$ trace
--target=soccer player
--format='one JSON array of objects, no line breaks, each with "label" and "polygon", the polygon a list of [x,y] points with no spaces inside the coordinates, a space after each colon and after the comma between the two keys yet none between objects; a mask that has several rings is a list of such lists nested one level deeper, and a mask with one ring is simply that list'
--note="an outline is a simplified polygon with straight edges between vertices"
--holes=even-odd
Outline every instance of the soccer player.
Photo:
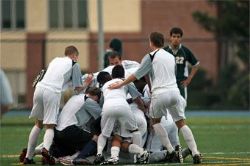
[{"label": "soccer player", "polygon": [[[170,31],[170,44],[167,46],[163,48],[174,56],[177,67],[177,72],[176,76],[177,82],[178,87],[182,96],[187,100],[187,86],[191,83],[192,79],[195,75],[196,74],[199,67],[200,63],[191,51],[191,50],[182,44],[181,44],[183,33],[182,29],[178,27],[173,27]],[[192,65],[191,71],[189,75],[188,71],[188,63]]]},{"label": "soccer player", "polygon": [[92,87],[87,90],[86,94],[73,95],[68,101],[63,108],[60,114],[58,119],[58,123],[56,127],[56,131],[54,139],[54,143],[51,147],[50,151],[53,156],[57,158],[60,157],[73,154],[77,151],[81,150],[86,143],[91,140],[93,136],[92,136],[90,127],[94,120],[95,120],[100,116],[101,112],[101,108],[98,103],[101,96],[101,90],[98,88]]},{"label": "soccer player", "polygon": [[115,51],[121,56],[122,56],[122,42],[121,40],[117,38],[113,38],[110,42],[109,47],[106,51],[104,57],[104,68],[108,67],[109,65],[110,67],[110,63],[108,59],[108,58],[111,54],[114,50]]},{"label": "soccer player", "polygon": [[56,57],[51,61],[43,78],[40,82],[37,83],[34,94],[33,101],[33,107],[29,117],[32,118],[36,118],[35,124],[30,133],[28,142],[27,151],[26,157],[23,163],[26,164],[30,164],[34,163],[33,159],[34,151],[39,134],[44,124],[46,129],[43,140],[44,146],[42,150],[42,155],[49,160],[51,159],[49,152],[50,147],[52,143],[54,135],[54,128],[57,123],[57,118],[59,113],[59,109],[61,97],[61,94],[64,89],[66,84],[72,81],[73,89],[78,93],[84,89],[82,83],[81,76],[82,76],[79,64],[77,62],[79,53],[76,47],[72,46],[65,47],[65,57]]},{"label": "soccer player", "polygon": [[152,95],[149,113],[155,133],[159,136],[160,140],[163,145],[168,151],[168,161],[173,162],[180,162],[176,153],[168,138],[168,134],[164,127],[160,123],[161,117],[166,114],[167,109],[168,109],[178,128],[183,135],[185,141],[192,152],[193,158],[193,163],[197,164],[201,163],[201,157],[197,148],[192,132],[189,127],[185,123],[185,118],[184,109],[186,104],[185,99],[181,96],[178,88],[176,83],[175,66],[175,57],[163,49],[164,43],[164,37],[161,33],[157,32],[151,32],[149,39],[149,44],[152,51],[143,58],[140,66],[138,70],[133,74],[123,81],[119,81],[115,82],[108,87],[112,89],[120,88],[125,85],[148,74],[151,82],[151,89]]},{"label": "soccer player", "polygon": [[1,119],[4,113],[8,112],[8,111],[10,107],[13,102],[12,90],[11,89],[8,79],[5,74],[3,70],[1,68],[0,71],[0,101],[1,107],[0,111],[1,113],[0,117]]},{"label": "soccer player", "polygon": [[[124,77],[124,69],[121,65],[117,65],[113,68],[112,73],[112,78],[114,79],[109,78],[110,80],[105,83],[102,88],[103,92],[104,100],[103,110],[101,122],[102,132],[98,137],[97,156],[94,162],[96,164],[100,163],[104,161],[104,158],[102,154],[104,148],[106,144],[107,138],[109,138],[114,129],[115,122],[118,122],[121,126],[121,128],[125,127],[124,128],[132,133],[134,138],[137,137],[137,140],[141,140],[141,135],[139,131],[137,131],[138,129],[136,121],[132,112],[126,99],[127,95],[127,93],[130,93],[133,98],[135,92],[132,90],[130,86],[126,86],[119,89],[112,90],[108,89],[108,86],[118,80],[122,80],[118,78],[120,78]],[[113,155],[112,162],[117,163],[119,160],[118,156],[120,149],[119,147],[112,147],[111,150],[111,154],[115,154],[117,155]]]}]

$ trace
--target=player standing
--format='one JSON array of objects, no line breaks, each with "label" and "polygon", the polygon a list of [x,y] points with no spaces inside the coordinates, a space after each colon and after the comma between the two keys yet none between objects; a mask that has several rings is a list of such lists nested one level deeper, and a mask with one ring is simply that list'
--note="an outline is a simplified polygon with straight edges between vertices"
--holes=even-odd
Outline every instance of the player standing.
[{"label": "player standing", "polygon": [[148,74],[151,82],[152,87],[151,89],[152,95],[150,107],[149,114],[152,120],[153,127],[155,132],[159,137],[162,144],[167,149],[169,153],[168,157],[168,161],[173,162],[178,162],[178,158],[169,140],[167,131],[165,129],[160,123],[161,117],[166,115],[167,108],[168,109],[181,133],[182,133],[185,141],[192,152],[193,158],[193,163],[196,164],[201,163],[201,157],[197,149],[197,146],[193,136],[192,132],[189,127],[185,123],[185,118],[184,109],[186,103],[184,99],[180,94],[178,87],[177,89],[175,70],[175,58],[169,53],[162,49],[164,45],[164,36],[160,33],[154,32],[150,34],[149,41],[150,47],[152,50],[152,52],[144,57],[138,70],[133,74],[123,81],[113,83],[109,88],[112,89],[119,88],[127,84]]},{"label": "player standing", "polygon": [[49,161],[53,162],[53,158],[49,155],[49,150],[53,140],[54,134],[54,128],[57,123],[57,118],[58,118],[60,102],[61,98],[61,94],[64,89],[66,84],[72,81],[74,91],[80,92],[83,89],[81,77],[82,76],[79,64],[77,62],[79,53],[76,47],[72,46],[65,47],[65,57],[57,57],[53,59],[50,63],[46,72],[42,80],[37,83],[33,99],[33,107],[29,117],[32,118],[36,118],[35,124],[30,133],[28,142],[26,158],[24,160],[23,164],[30,164],[34,163],[33,159],[34,152],[39,134],[44,124],[46,129],[43,140],[44,146],[42,150],[42,155]]}]

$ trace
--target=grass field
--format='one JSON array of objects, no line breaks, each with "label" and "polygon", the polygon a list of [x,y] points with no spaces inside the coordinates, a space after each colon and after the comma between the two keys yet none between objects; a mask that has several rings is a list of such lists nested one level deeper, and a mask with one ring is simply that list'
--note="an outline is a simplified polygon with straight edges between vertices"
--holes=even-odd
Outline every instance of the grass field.
[{"label": "grass field", "polygon": [[[204,114],[187,114],[187,122],[191,128],[194,134],[199,149],[203,155],[203,165],[250,165],[250,111],[238,114],[236,113],[231,114],[230,112],[219,114],[211,114],[208,112]],[[22,148],[26,147],[29,132],[30,132],[33,122],[27,118],[27,114],[23,115],[17,115],[13,114],[4,116],[1,122],[1,134],[0,139],[1,143],[0,150],[1,159],[0,164],[2,166],[17,165],[21,165],[18,161],[18,155],[22,149]],[[192,161],[191,157],[187,157],[182,165],[191,165]],[[40,157],[36,157],[35,160],[37,163],[36,165],[40,164]],[[40,136],[40,140],[42,140],[43,132]],[[184,147],[187,145],[183,144],[182,146]],[[161,163],[156,165],[162,165]],[[183,141],[181,137],[182,143]]]}]

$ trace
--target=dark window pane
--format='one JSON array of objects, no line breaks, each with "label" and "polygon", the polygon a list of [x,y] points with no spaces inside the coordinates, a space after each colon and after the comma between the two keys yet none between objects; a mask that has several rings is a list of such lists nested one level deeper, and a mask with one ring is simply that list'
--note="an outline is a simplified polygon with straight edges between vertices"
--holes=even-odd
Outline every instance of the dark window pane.
[{"label": "dark window pane", "polygon": [[11,13],[10,4],[10,0],[3,0],[2,3],[2,28],[10,28],[11,26]]},{"label": "dark window pane", "polygon": [[78,15],[79,27],[87,27],[87,18],[88,20],[87,15],[87,0],[79,0],[78,3]]},{"label": "dark window pane", "polygon": [[25,14],[24,16],[25,7],[24,0],[17,0],[16,3],[16,24],[17,28],[24,28],[25,26]]},{"label": "dark window pane", "polygon": [[59,10],[58,5],[58,0],[50,0],[49,3],[49,11],[50,15],[49,20],[50,18],[49,22],[50,20],[50,27],[53,28],[57,28],[59,25],[59,15],[58,8]]},{"label": "dark window pane", "polygon": [[72,0],[65,0],[64,3],[64,26],[65,28],[69,28],[73,27],[72,12],[73,12],[72,9]]}]

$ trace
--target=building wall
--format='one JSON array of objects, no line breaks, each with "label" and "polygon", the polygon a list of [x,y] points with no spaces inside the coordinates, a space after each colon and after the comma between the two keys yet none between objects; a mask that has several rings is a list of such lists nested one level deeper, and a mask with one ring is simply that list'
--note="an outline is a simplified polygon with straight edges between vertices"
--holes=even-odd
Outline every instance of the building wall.
[{"label": "building wall", "polygon": [[[105,48],[108,48],[109,41],[114,37],[122,39],[123,43],[123,58],[133,60],[140,62],[143,56],[149,51],[148,42],[148,36],[151,31],[158,31],[163,32],[167,40],[169,36],[169,31],[171,27],[176,26],[183,28],[184,32],[184,44],[190,48],[201,62],[201,67],[208,71],[210,77],[216,78],[218,69],[218,64],[217,45],[212,34],[205,31],[192,19],[192,13],[197,10],[207,11],[210,14],[216,15],[216,10],[214,6],[208,5],[206,0],[118,0],[105,0],[103,3],[103,27],[105,34]],[[79,62],[83,71],[94,72],[98,70],[97,34],[98,30],[97,13],[97,0],[88,0],[88,28],[80,30],[50,30],[48,16],[48,0],[26,0],[26,30],[15,32],[1,32],[1,56],[0,60],[2,69],[21,71],[23,76],[25,72],[26,82],[22,81],[21,85],[22,93],[25,91],[27,92],[26,96],[27,106],[32,107],[32,98],[34,89],[30,87],[36,75],[42,68],[46,67],[55,56],[63,55],[65,47],[69,45],[76,45],[80,53]],[[11,38],[11,42],[7,41]]]}]

